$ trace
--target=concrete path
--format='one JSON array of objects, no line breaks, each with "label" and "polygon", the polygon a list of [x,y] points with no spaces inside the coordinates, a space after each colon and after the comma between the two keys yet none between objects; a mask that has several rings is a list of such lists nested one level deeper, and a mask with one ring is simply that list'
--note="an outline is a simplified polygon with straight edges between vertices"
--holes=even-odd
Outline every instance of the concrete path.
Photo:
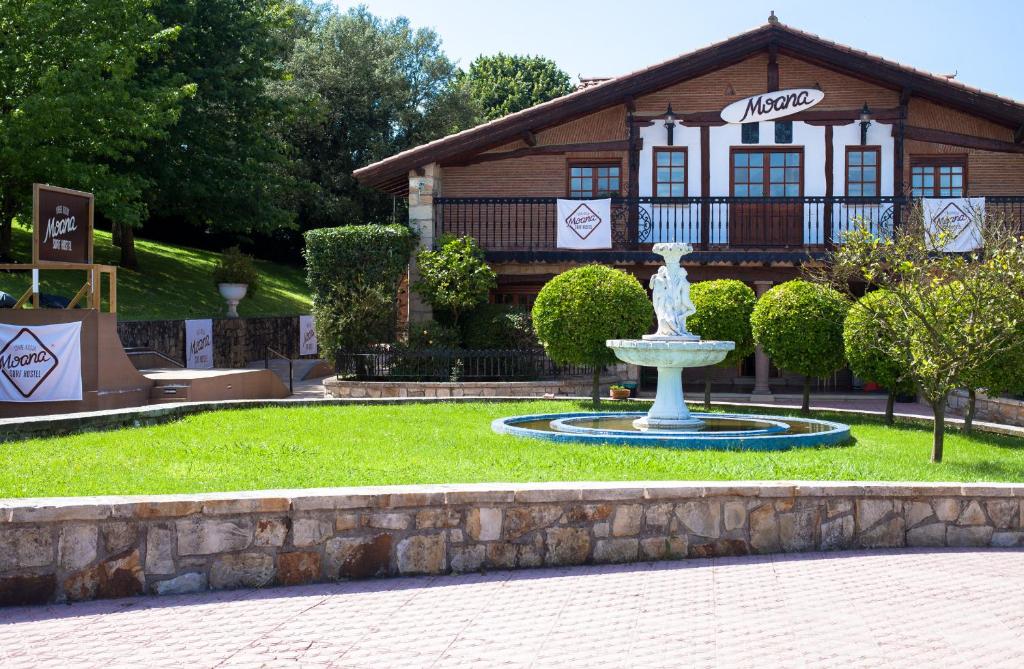
[{"label": "concrete path", "polygon": [[239,667],[243,666],[366,667],[982,667],[1021,667],[1024,648],[1024,551],[944,549],[790,555],[394,579],[262,590],[250,590],[0,610],[0,667]]}]

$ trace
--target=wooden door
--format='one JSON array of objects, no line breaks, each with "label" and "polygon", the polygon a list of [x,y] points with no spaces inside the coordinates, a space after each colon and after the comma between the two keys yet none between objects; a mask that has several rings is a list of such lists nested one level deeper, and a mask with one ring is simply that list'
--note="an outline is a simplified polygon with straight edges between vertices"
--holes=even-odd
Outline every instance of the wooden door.
[{"label": "wooden door", "polygon": [[803,193],[803,153],[801,148],[771,149],[737,149],[731,153],[731,195],[735,198],[750,198],[749,202],[733,200],[729,208],[729,245],[748,247],[803,246],[803,204],[800,199]]}]

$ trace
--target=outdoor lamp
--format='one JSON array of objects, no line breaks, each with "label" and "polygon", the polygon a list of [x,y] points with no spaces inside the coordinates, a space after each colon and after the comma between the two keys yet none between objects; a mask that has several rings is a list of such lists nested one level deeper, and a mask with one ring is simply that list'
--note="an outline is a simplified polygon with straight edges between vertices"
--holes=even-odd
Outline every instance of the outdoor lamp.
[{"label": "outdoor lamp", "polygon": [[673,139],[674,129],[677,118],[673,111],[670,102],[664,116],[665,120],[664,125],[667,131],[667,143],[669,146],[673,146]]},{"label": "outdoor lamp", "polygon": [[868,127],[871,123],[871,111],[866,100],[859,114],[861,130],[861,145],[866,145]]}]

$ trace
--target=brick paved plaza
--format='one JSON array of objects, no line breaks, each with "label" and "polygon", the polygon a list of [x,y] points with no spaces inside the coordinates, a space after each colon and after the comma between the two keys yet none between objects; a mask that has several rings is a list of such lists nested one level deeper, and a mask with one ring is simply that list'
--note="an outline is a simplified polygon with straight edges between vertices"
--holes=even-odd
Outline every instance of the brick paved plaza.
[{"label": "brick paved plaza", "polygon": [[0,667],[238,667],[245,666],[374,667],[495,666],[666,667],[820,666],[839,667],[1021,667],[1024,644],[1024,550],[910,550],[768,556],[363,581],[336,584],[103,601],[0,610]]}]

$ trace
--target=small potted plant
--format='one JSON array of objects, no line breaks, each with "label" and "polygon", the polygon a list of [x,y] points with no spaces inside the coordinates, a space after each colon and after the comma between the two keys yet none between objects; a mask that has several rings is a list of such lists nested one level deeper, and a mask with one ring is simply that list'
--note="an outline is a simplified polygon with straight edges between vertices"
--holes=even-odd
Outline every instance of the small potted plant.
[{"label": "small potted plant", "polygon": [[239,301],[247,295],[255,293],[258,286],[258,276],[251,257],[242,253],[238,247],[234,246],[224,251],[221,255],[218,266],[214,269],[213,278],[218,287],[220,293],[227,303],[227,317],[238,317],[237,308]]},{"label": "small potted plant", "polygon": [[610,395],[613,400],[627,400],[630,396],[630,389],[621,385],[610,385]]}]

